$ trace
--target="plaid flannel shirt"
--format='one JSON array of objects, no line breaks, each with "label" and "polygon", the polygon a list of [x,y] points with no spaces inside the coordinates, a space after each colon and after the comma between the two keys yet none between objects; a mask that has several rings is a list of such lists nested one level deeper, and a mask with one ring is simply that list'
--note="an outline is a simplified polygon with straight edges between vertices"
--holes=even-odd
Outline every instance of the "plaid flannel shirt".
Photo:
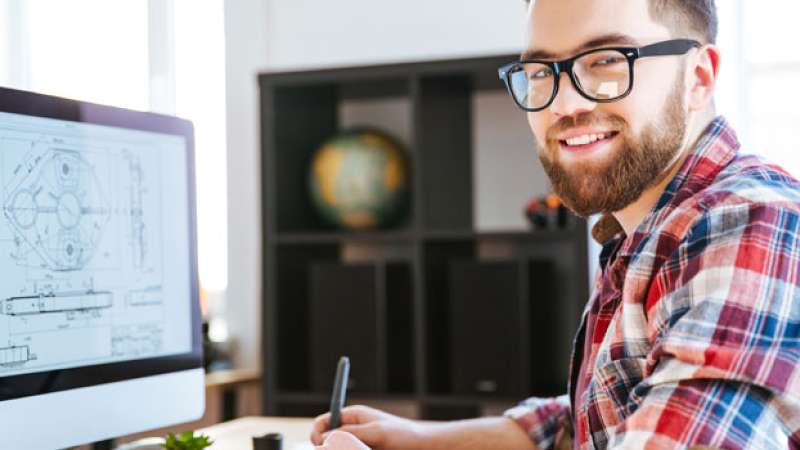
[{"label": "plaid flannel shirt", "polygon": [[[506,413],[523,427],[540,449],[559,448],[600,449],[713,447],[771,449],[800,448],[800,184],[776,166],[767,165],[756,157],[737,155],[739,145],[733,131],[721,117],[711,123],[654,208],[631,236],[625,236],[615,221],[616,234],[604,244],[592,298],[588,303],[575,341],[568,395],[550,399],[529,399]],[[614,217],[606,216],[594,228],[595,237],[608,227]]]}]

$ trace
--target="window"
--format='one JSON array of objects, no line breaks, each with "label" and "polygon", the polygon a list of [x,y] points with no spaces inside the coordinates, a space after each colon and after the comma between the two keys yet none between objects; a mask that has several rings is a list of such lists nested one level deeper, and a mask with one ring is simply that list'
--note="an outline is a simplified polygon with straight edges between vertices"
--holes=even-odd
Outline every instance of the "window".
[{"label": "window", "polygon": [[226,180],[224,15],[223,0],[196,2],[189,0],[121,0],[117,1],[91,0],[72,2],[57,0],[6,0],[0,2],[0,33],[8,38],[0,41],[0,85],[139,110],[151,110],[192,119],[195,126],[198,214],[199,275],[201,283],[210,300],[219,299],[211,309],[221,311],[227,280],[227,186]]},{"label": "window", "polygon": [[730,118],[740,135],[744,151],[761,155],[771,161],[779,164],[796,176],[800,176],[800,153],[795,143],[800,122],[800,91],[794,84],[800,82],[800,55],[795,46],[800,40],[800,28],[794,23],[800,12],[800,3],[777,0],[762,0],[758,2],[743,0],[717,1],[720,12],[720,45],[723,57],[721,83],[718,98],[721,112]]},{"label": "window", "polygon": [[128,108],[147,110],[149,96],[147,3],[139,1],[111,2],[100,0],[87,0],[79,3],[41,0],[11,2],[17,8],[13,18],[9,13],[9,21],[16,21],[18,36],[10,37],[8,45],[21,44],[14,54],[19,60],[8,63],[19,72],[14,76],[20,85],[14,87],[65,97],[81,99]]},{"label": "window", "polygon": [[195,124],[198,213],[199,267],[201,281],[205,289],[211,296],[225,290],[227,283],[227,225],[226,128],[224,10],[223,0],[208,0],[201,2],[190,0],[175,0],[175,101],[177,115],[191,119]]}]

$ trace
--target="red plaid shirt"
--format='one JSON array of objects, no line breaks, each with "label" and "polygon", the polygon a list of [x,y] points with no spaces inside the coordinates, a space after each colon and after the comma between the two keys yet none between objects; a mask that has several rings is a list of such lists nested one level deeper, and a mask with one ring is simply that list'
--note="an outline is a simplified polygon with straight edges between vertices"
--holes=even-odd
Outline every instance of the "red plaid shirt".
[{"label": "red plaid shirt", "polygon": [[[736,155],[739,145],[733,132],[721,117],[713,121],[649,215],[631,236],[617,234],[604,243],[597,280],[576,339],[570,381],[570,395],[549,399],[529,399],[506,413],[523,426],[540,449],[572,447],[579,449],[678,448],[701,445],[730,449],[748,448],[765,449],[800,448],[800,220],[800,184],[776,166],[768,165],[753,156]],[[596,226],[595,234],[613,219],[607,216]]]}]

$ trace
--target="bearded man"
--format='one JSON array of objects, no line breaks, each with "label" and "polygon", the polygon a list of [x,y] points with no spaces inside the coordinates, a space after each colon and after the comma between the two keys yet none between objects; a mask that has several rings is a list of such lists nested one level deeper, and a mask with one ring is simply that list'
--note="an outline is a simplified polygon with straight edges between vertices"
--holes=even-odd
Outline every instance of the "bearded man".
[{"label": "bearded man", "polygon": [[714,0],[535,0],[528,9],[528,45],[520,60],[499,69],[514,101],[527,115],[541,161],[557,194],[578,215],[602,214],[592,234],[603,246],[592,298],[587,304],[575,342],[568,393],[560,398],[526,400],[503,417],[439,423],[411,421],[358,405],[344,410],[341,430],[326,434],[328,415],[317,418],[311,440],[322,449],[536,449],[744,448],[767,449],[800,448],[800,184],[782,169],[740,153],[736,135],[727,122],[716,115],[713,98],[721,57],[715,45],[717,22]]}]

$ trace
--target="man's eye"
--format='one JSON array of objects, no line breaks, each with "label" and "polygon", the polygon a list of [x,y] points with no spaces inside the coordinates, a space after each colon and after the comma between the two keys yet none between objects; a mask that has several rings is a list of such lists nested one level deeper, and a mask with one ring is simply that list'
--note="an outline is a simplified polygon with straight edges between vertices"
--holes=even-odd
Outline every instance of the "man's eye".
[{"label": "man's eye", "polygon": [[593,63],[592,66],[597,67],[609,66],[612,65],[622,63],[625,59],[621,57],[612,56],[614,57],[606,57],[598,60]]},{"label": "man's eye", "polygon": [[532,79],[541,79],[549,77],[552,75],[552,71],[548,69],[542,69],[537,71],[529,73],[529,78]]}]

